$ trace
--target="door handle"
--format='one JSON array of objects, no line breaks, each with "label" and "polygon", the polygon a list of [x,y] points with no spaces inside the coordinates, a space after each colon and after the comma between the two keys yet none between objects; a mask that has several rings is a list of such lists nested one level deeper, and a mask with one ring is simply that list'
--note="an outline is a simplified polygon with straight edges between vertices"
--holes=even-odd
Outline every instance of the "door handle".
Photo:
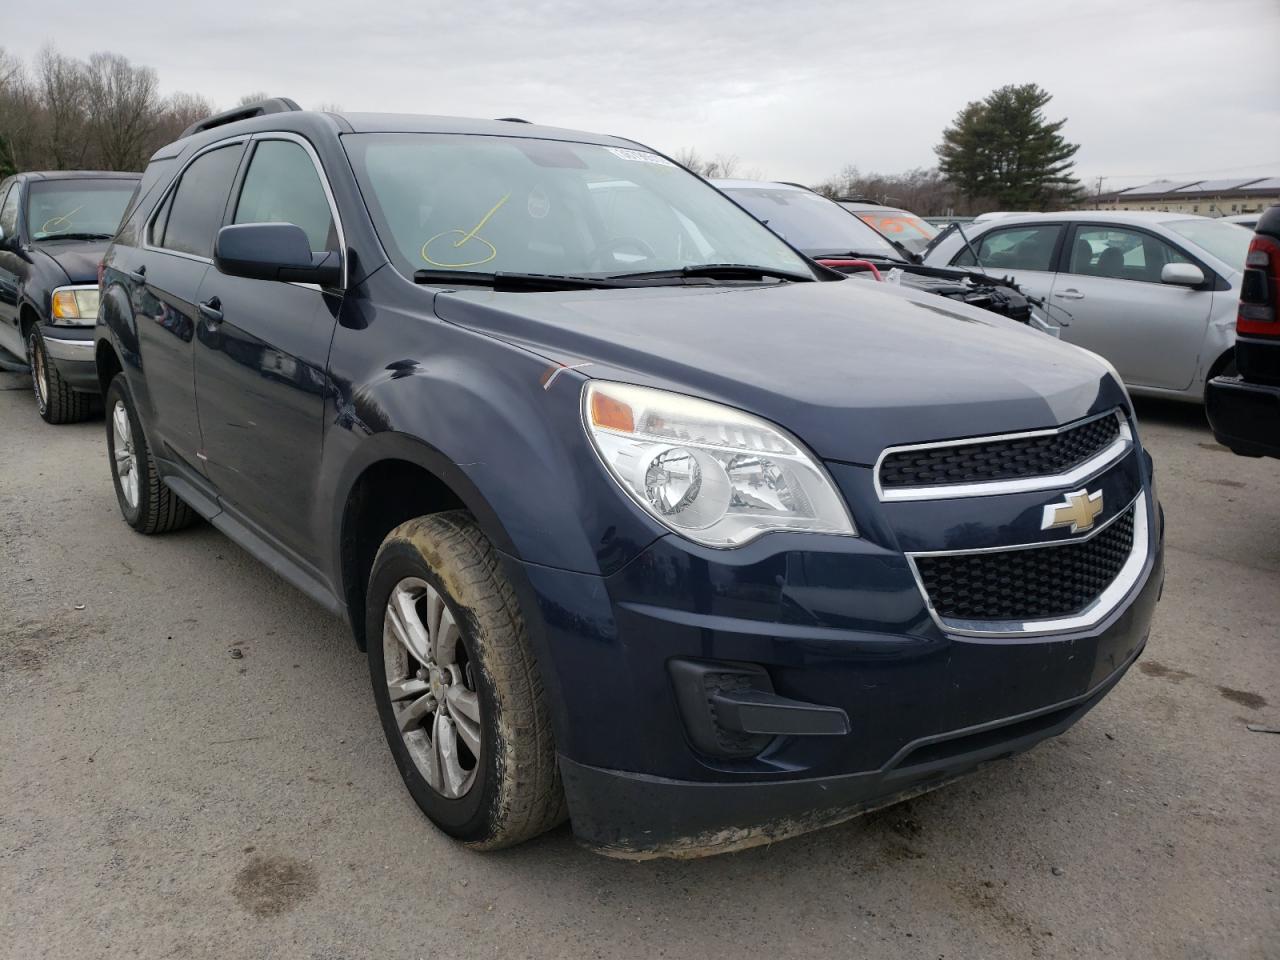
[{"label": "door handle", "polygon": [[210,321],[214,323],[222,322],[223,317],[220,300],[216,296],[206,301],[199,303],[198,307],[201,314]]},{"label": "door handle", "polygon": [[144,284],[146,280],[145,276],[146,270],[145,264],[140,266],[136,271],[125,270],[125,275],[131,280],[135,282]]},{"label": "door handle", "polygon": [[1056,292],[1052,295],[1058,298],[1074,300],[1080,300],[1085,298],[1085,295],[1073,288],[1069,288],[1060,292]]}]

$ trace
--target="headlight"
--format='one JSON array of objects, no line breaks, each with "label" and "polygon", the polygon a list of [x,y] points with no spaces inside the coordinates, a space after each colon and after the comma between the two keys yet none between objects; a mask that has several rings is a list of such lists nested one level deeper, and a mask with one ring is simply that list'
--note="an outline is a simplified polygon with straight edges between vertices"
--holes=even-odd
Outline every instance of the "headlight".
[{"label": "headlight", "polygon": [[700,544],[720,548],[737,547],[768,531],[785,530],[857,535],[844,503],[820,463],[793,437],[768,422],[729,407],[665,391],[611,382],[589,381],[583,391],[583,420],[595,447],[612,476],[639,505],[668,528]]},{"label": "headlight", "polygon": [[77,325],[96,320],[98,310],[100,293],[98,287],[62,287],[54,290],[52,296],[51,319],[52,324]]}]

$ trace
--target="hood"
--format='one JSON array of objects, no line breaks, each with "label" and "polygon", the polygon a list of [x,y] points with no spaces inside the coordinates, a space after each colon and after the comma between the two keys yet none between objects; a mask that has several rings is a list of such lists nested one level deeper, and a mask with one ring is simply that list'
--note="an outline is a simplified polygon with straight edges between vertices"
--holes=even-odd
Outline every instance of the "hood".
[{"label": "hood", "polygon": [[47,240],[38,242],[36,250],[55,261],[67,275],[69,283],[76,284],[97,283],[98,275],[98,267],[110,241],[70,241]]},{"label": "hood", "polygon": [[441,293],[434,306],[441,319],[520,344],[557,363],[582,365],[582,375],[662,387],[729,404],[775,422],[794,433],[822,458],[871,465],[885,446],[1055,426],[1126,402],[1122,390],[1096,356],[996,315],[924,294],[909,296],[877,290],[877,284],[840,281],[755,286],[671,287],[538,293],[496,293],[485,289]]}]

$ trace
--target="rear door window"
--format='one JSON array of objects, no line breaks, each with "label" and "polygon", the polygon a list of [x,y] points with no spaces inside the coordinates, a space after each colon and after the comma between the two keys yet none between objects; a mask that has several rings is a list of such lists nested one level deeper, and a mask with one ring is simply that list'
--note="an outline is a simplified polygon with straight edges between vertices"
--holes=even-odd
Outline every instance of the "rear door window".
[{"label": "rear door window", "polygon": [[205,258],[211,258],[215,236],[222,223],[231,186],[243,149],[243,144],[237,143],[214,149],[197,157],[186,169],[153,227],[153,241],[163,248]]},{"label": "rear door window", "polygon": [[1071,274],[1158,283],[1165,263],[1187,263],[1191,261],[1165,241],[1143,231],[1097,226],[1081,226],[1076,228],[1066,271]]},{"label": "rear door window", "polygon": [[326,193],[310,156],[298,143],[287,140],[265,140],[257,143],[247,171],[236,207],[233,223],[291,223],[301,228],[307,235],[312,251],[334,251],[338,247],[336,232]]},{"label": "rear door window", "polygon": [[[1039,224],[1006,227],[990,230],[973,243],[982,266],[986,268],[1018,270],[1051,271],[1056,248],[1064,227],[1060,224]],[[951,262],[958,266],[975,266],[973,255],[966,246]]]}]

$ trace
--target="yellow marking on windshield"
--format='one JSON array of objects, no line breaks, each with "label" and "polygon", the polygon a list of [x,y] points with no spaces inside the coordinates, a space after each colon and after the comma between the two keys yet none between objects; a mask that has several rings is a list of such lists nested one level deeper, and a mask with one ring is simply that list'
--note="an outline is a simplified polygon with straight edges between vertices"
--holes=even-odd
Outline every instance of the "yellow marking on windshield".
[{"label": "yellow marking on windshield", "polygon": [[[456,228],[444,231],[433,236],[426,241],[421,249],[421,257],[427,263],[436,266],[453,269],[477,266],[490,262],[497,257],[497,249],[493,244],[476,235],[512,195],[509,191],[491,208],[471,230],[466,231]],[[464,262],[443,262],[432,258],[427,251],[431,245],[440,239],[457,233],[461,237],[450,245],[454,249],[458,249],[474,239],[490,249],[488,255],[480,259]]]},{"label": "yellow marking on windshield", "polygon": [[[54,217],[46,221],[38,232],[44,234],[54,234],[68,231],[73,225],[71,218],[83,208],[83,204],[65,214]],[[65,226],[60,228],[51,226],[51,224],[65,224]]]},{"label": "yellow marking on windshield", "polygon": [[473,229],[463,236],[463,238],[454,244],[455,248],[460,247],[475,236],[478,232],[485,224],[509,198],[511,194],[508,192],[491,208]]}]

